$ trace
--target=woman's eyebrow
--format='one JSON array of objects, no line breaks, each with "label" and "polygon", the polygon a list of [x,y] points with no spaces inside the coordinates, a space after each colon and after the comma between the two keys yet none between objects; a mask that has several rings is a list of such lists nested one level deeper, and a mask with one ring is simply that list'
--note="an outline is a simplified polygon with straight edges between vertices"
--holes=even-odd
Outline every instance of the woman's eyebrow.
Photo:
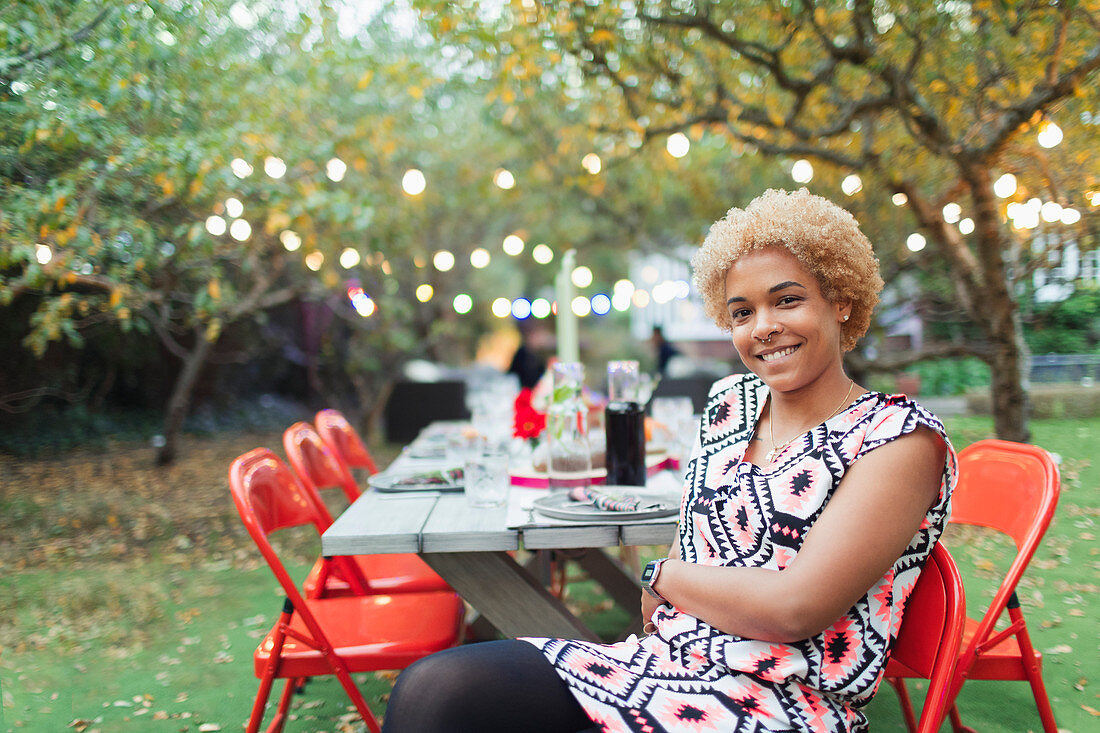
[{"label": "woman's eyebrow", "polygon": [[[806,287],[796,281],[784,281],[769,288],[769,294],[783,290],[789,287],[797,287],[806,290]],[[732,296],[727,301],[727,305],[736,302],[745,302],[747,299],[741,296]]]},{"label": "woman's eyebrow", "polygon": [[796,281],[785,281],[771,287],[768,292],[770,293],[774,293],[789,287],[798,287],[805,290],[806,287]]}]

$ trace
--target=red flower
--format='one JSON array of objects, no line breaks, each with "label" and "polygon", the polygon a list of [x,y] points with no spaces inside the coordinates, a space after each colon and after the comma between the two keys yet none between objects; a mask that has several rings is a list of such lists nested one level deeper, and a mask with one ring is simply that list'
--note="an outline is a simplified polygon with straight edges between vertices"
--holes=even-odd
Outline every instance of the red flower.
[{"label": "red flower", "polygon": [[514,436],[526,439],[537,437],[545,428],[546,420],[545,414],[539,412],[532,406],[532,389],[523,387],[517,396],[514,405]]}]

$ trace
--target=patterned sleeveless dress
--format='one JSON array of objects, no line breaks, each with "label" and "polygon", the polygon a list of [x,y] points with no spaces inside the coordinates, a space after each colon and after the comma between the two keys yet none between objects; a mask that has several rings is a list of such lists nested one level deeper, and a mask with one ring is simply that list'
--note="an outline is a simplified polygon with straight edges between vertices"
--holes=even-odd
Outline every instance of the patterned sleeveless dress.
[{"label": "patterned sleeveless dress", "polygon": [[[666,603],[654,613],[655,634],[608,645],[565,639],[528,638],[555,667],[598,729],[608,732],[716,731],[725,733],[867,731],[867,722],[860,710],[872,697],[882,678],[888,650],[899,628],[905,603],[925,560],[946,524],[956,473],[956,457],[949,444],[938,498],[900,558],[845,615],[817,636],[793,643],[764,642],[728,634]],[[679,521],[677,556],[697,564],[782,569],[795,557],[805,536],[825,507],[851,464],[866,453],[923,425],[948,440],[942,423],[906,396],[869,392],[786,448],[767,470],[741,460],[769,393],[765,384],[753,375],[733,375],[717,382],[712,388],[686,475]]]}]

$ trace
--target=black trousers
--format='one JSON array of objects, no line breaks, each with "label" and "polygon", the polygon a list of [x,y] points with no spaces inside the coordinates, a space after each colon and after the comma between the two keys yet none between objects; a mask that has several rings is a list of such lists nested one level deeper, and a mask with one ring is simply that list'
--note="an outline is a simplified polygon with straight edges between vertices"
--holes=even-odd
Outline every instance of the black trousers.
[{"label": "black trousers", "polygon": [[552,666],[538,649],[524,641],[505,640],[473,644],[449,649],[421,659],[406,669],[397,680],[388,704],[382,733],[490,733],[494,731],[536,733],[566,733],[595,732],[596,728]]}]

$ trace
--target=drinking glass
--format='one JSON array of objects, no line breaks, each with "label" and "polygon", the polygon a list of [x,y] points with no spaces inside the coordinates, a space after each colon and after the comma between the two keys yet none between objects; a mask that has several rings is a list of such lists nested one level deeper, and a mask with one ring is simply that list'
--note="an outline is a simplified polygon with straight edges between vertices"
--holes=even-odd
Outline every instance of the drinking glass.
[{"label": "drinking glass", "polygon": [[464,472],[464,488],[467,504],[475,508],[490,508],[501,507],[506,503],[510,486],[509,461],[509,453],[505,445],[484,444],[468,450],[465,455]]}]

